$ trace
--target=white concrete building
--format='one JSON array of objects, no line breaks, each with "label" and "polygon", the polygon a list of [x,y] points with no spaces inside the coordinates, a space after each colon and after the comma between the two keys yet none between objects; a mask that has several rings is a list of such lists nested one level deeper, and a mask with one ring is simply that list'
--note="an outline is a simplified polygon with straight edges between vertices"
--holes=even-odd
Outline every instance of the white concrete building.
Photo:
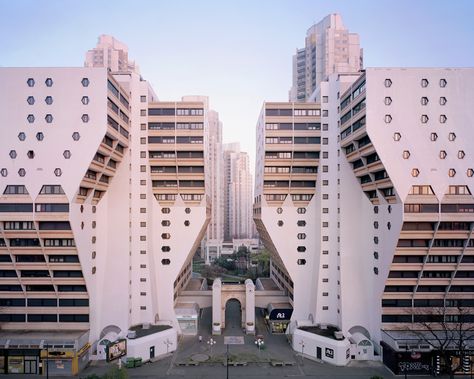
[{"label": "white concrete building", "polygon": [[[129,329],[135,330],[134,351],[147,351],[146,343],[152,343],[143,358],[150,359],[163,352],[163,343],[168,341],[165,351],[176,350],[176,335],[181,332],[178,316],[175,310],[178,292],[186,286],[191,277],[191,259],[205,233],[210,216],[210,204],[206,195],[205,147],[207,143],[208,117],[207,99],[190,97],[178,102],[160,102],[147,82],[134,70],[111,71],[109,66],[80,68],[0,68],[2,107],[1,125],[10,125],[1,130],[0,146],[5,155],[0,161],[0,240],[1,305],[0,318],[5,339],[43,347],[53,343],[57,346],[74,345],[75,349],[60,373],[74,375],[91,354],[103,352],[99,347],[120,337],[126,337]],[[19,365],[6,369],[20,373],[38,373],[41,360],[37,347],[34,352],[26,352]],[[45,338],[37,340],[22,336],[22,330],[43,331]],[[59,356],[51,349],[51,361]]]},{"label": "white concrete building", "polygon": [[337,73],[356,73],[363,68],[363,55],[359,40],[359,35],[355,33],[350,33],[343,23],[341,16],[335,13],[327,16],[322,20],[308,29],[305,40],[305,47],[301,49],[297,49],[296,53],[293,57],[293,63],[292,86],[289,93],[289,100],[301,102],[307,100],[319,86],[321,82],[327,79],[330,74]]},{"label": "white concrete building", "polygon": [[[472,264],[474,260],[474,246],[471,236],[474,224],[473,165],[469,158],[474,152],[468,142],[474,137],[469,124],[474,116],[468,105],[474,98],[474,69],[410,68],[369,68],[362,74],[330,75],[312,96],[313,103],[265,103],[257,127],[256,201],[254,207],[254,217],[265,245],[272,254],[272,276],[281,288],[288,290],[294,308],[291,331],[300,330],[296,325],[335,326],[350,342],[350,359],[379,359],[383,345],[384,357],[393,357],[397,363],[409,343],[416,350],[405,330],[420,328],[421,321],[457,323],[463,311],[473,306]],[[300,163],[294,155],[302,149],[300,143],[306,143],[307,154],[317,154],[306,161],[305,170],[315,166],[317,174],[307,174],[304,203],[295,202],[305,185],[297,184]],[[432,310],[437,307],[446,307],[447,313],[442,321]],[[322,338],[306,334],[307,346]],[[338,353],[329,337],[327,347]],[[430,349],[420,358],[431,359]],[[346,361],[341,357],[335,357],[334,363]],[[299,342],[293,345],[296,351],[302,349]],[[304,126],[317,126],[303,133]],[[314,351],[308,354],[323,359]],[[474,322],[471,315],[464,322]],[[320,122],[310,112],[320,116]],[[401,372],[398,365],[393,370]]]}]

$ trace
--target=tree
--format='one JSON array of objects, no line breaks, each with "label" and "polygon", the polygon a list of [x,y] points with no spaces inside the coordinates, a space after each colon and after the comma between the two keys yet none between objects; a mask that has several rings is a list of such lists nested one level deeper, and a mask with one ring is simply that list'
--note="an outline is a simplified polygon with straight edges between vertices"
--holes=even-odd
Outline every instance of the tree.
[{"label": "tree", "polygon": [[226,257],[227,256],[221,256],[217,258],[216,258],[213,263],[215,265],[217,265],[229,271],[234,271],[236,267],[234,259]]},{"label": "tree", "polygon": [[258,253],[254,256],[257,260],[257,276],[268,277],[270,276],[270,255],[268,251],[264,250],[263,250],[259,253]]},{"label": "tree", "polygon": [[[450,378],[454,378],[455,372],[462,368],[463,359],[467,354],[467,350],[470,350],[470,345],[474,340],[474,316],[471,308],[461,307],[438,307],[430,308],[429,312],[423,311],[414,313],[414,322],[409,330],[417,336],[420,342],[431,346],[444,361],[444,371],[450,375]],[[460,359],[452,359],[453,356],[459,356]]]},{"label": "tree", "polygon": [[204,277],[212,280],[219,277],[223,274],[227,272],[227,270],[217,265],[213,264],[208,266],[203,267],[201,274]]},{"label": "tree", "polygon": [[234,253],[237,258],[243,257],[247,259],[250,253],[249,249],[244,245],[240,245],[242,246],[239,246],[237,252],[234,252]]}]

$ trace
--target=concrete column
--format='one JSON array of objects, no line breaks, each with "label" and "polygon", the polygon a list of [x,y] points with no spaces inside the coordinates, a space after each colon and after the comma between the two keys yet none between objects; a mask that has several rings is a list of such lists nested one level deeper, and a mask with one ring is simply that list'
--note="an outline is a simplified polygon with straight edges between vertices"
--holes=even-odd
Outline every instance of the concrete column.
[{"label": "concrete column", "polygon": [[222,284],[220,278],[216,278],[213,283],[212,288],[212,335],[221,335],[222,319],[222,314],[221,305],[222,301],[221,294]]},{"label": "concrete column", "polygon": [[246,320],[245,328],[247,334],[255,334],[255,286],[252,280],[248,279],[245,282],[246,292],[245,303],[245,322]]},{"label": "concrete column", "polygon": [[205,253],[205,263],[206,265],[210,265],[209,252],[209,248],[206,244]]}]

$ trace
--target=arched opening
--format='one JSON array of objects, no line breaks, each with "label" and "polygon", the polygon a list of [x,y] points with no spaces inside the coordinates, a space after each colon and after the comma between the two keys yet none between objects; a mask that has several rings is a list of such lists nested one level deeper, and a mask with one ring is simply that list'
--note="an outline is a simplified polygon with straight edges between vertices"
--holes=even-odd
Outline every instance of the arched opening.
[{"label": "arched opening", "polygon": [[107,344],[116,340],[118,336],[121,332],[121,328],[115,325],[108,325],[101,331],[100,335],[99,340],[94,343],[92,347],[92,351],[96,354],[99,360],[103,360],[106,359],[106,348]]},{"label": "arched opening", "polygon": [[109,325],[105,327],[104,327],[101,332],[99,338],[100,339],[101,339],[111,332],[117,334],[117,335],[120,334],[121,330],[121,328],[115,325]]},{"label": "arched opening", "polygon": [[356,333],[360,333],[370,340],[370,334],[367,329],[362,326],[358,325],[354,326],[348,330],[351,335],[355,334]]},{"label": "arched opening", "polygon": [[227,300],[225,307],[225,334],[231,335],[235,335],[237,332],[240,333],[242,332],[242,307],[240,301],[234,298]]}]

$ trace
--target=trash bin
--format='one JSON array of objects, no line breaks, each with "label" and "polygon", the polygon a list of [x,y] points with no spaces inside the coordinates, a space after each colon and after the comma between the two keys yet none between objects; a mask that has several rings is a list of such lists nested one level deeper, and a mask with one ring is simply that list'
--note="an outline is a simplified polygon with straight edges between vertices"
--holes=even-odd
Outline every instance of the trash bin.
[{"label": "trash bin", "polygon": [[134,368],[135,366],[134,367],[135,358],[127,358],[126,360],[125,367],[128,368]]},{"label": "trash bin", "polygon": [[134,361],[134,367],[140,367],[142,364],[142,358],[135,358]]}]

